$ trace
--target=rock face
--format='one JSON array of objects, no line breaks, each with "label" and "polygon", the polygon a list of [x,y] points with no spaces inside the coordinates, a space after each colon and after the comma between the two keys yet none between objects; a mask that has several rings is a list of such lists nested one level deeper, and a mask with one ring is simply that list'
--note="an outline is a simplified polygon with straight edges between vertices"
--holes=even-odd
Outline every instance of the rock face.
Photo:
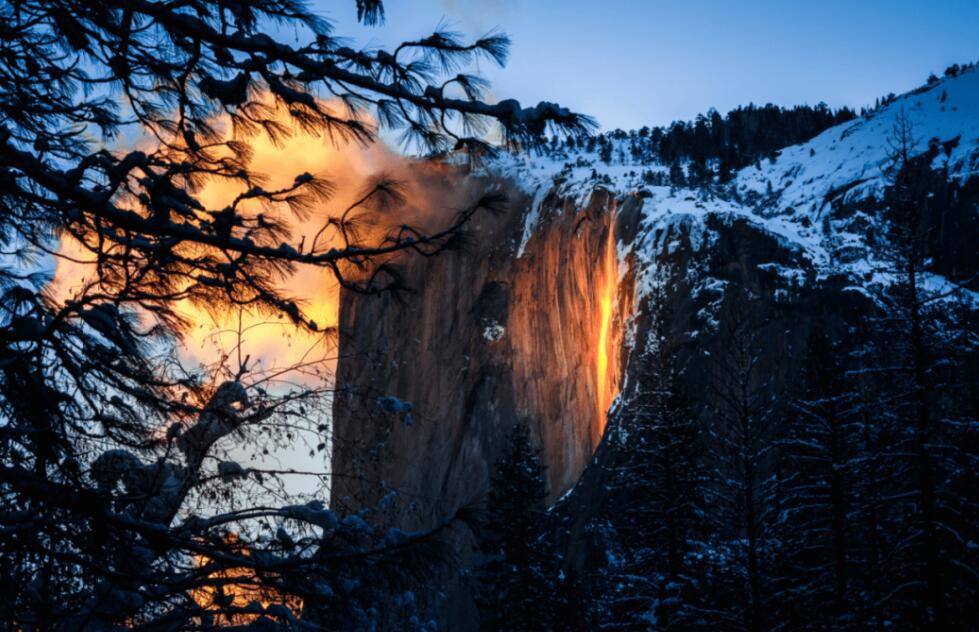
[{"label": "rock face", "polygon": [[[743,316],[757,327],[755,349],[759,380],[769,381],[777,392],[786,392],[802,368],[807,337],[815,325],[835,335],[873,311],[871,300],[848,285],[844,277],[817,278],[813,265],[797,250],[788,247],[773,235],[744,219],[722,215],[708,215],[701,226],[679,223],[651,231],[648,245],[638,269],[657,270],[664,290],[656,297],[664,303],[670,320],[664,345],[675,360],[678,376],[703,427],[710,427],[712,413],[721,403],[708,386],[715,379],[716,363],[713,359],[723,356],[728,341],[711,321],[726,320],[724,298],[740,294],[751,298]],[[629,437],[622,429],[624,419],[635,414],[640,357],[646,347],[656,306],[640,298],[630,321],[634,348],[623,371],[627,378],[601,443],[575,487],[553,509],[554,533],[565,564],[579,573],[601,566],[605,545],[592,526],[628,501],[627,493],[610,485],[617,457],[630,449]],[[798,275],[788,279],[778,272],[782,269],[798,270]],[[710,235],[708,240],[697,234],[701,229]]]},{"label": "rock face", "polygon": [[[798,372],[803,344],[814,322],[830,328],[866,309],[864,295],[849,293],[843,277],[817,278],[816,268],[804,252],[745,216],[707,208],[694,222],[688,213],[672,213],[658,198],[640,193],[615,195],[598,185],[585,197],[562,195],[559,188],[548,189],[535,200],[514,191],[509,211],[497,217],[482,217],[474,227],[474,246],[468,251],[409,261],[405,270],[409,284],[418,291],[400,303],[391,296],[342,295],[338,394],[334,409],[336,429],[333,506],[341,511],[375,507],[394,489],[401,504],[389,518],[401,528],[431,528],[484,498],[492,468],[510,427],[526,422],[540,446],[547,473],[554,518],[554,537],[566,565],[580,572],[595,565],[603,550],[589,525],[621,500],[607,486],[608,466],[629,443],[616,429],[619,416],[628,416],[636,384],[634,360],[646,345],[653,311],[644,292],[650,284],[664,286],[672,324],[668,344],[677,357],[692,397],[706,411],[711,354],[721,354],[723,343],[715,329],[722,298],[735,288],[753,297],[752,317],[762,323],[764,373],[782,385]],[[443,604],[431,604],[448,629],[474,629],[473,602],[459,573],[469,565],[470,534],[457,533],[451,541],[458,563],[439,569],[427,593],[448,595]],[[598,355],[603,346],[609,352],[605,402],[620,394],[607,433],[599,405],[603,386]],[[613,296],[608,337],[602,342],[603,298]],[[616,255],[611,275],[608,254]]]},{"label": "rock face", "polygon": [[[511,189],[509,209],[499,216],[480,216],[471,228],[474,238],[469,248],[428,259],[417,257],[406,262],[404,272],[413,293],[402,299],[342,294],[340,316],[340,358],[337,371],[338,393],[334,404],[335,429],[333,506],[343,511],[373,506],[394,489],[405,512],[396,521],[408,528],[431,526],[484,497],[492,467],[510,427],[517,423],[527,424],[541,447],[552,499],[562,494],[576,482],[602,436],[605,418],[602,402],[611,402],[621,380],[623,316],[632,300],[629,273],[620,284],[613,238],[613,217],[627,217],[636,200],[620,203],[608,192],[597,188],[583,206],[552,193],[538,201]],[[520,243],[530,211],[537,215],[529,240]],[[607,366],[599,366],[600,348],[609,349]]]},{"label": "rock face", "polygon": [[[767,162],[742,169],[725,189],[657,185],[649,164],[630,164],[629,137],[611,141],[619,162],[602,159],[589,149],[554,146],[548,156],[506,155],[492,169],[501,181],[454,175],[453,188],[508,187],[511,203],[505,214],[479,217],[471,226],[473,241],[467,250],[405,261],[403,273],[414,293],[402,299],[342,294],[335,422],[333,508],[341,512],[375,508],[371,520],[409,529],[433,527],[484,499],[494,463],[513,424],[527,424],[547,467],[554,538],[566,567],[595,568],[605,552],[594,525],[624,502],[608,484],[617,459],[631,448],[620,421],[630,417],[641,373],[637,361],[648,344],[653,318],[668,318],[667,350],[705,428],[719,403],[711,388],[729,344],[722,324],[734,318],[750,322],[754,364],[773,392],[786,393],[802,369],[805,344],[813,327],[839,339],[875,310],[869,289],[879,282],[881,222],[871,203],[884,186],[880,167],[886,160],[886,132],[899,112],[907,111],[945,147],[929,142],[929,157],[974,196],[979,168],[979,133],[975,127],[979,74],[972,72],[942,83],[960,106],[945,108],[944,87],[913,92],[865,117],[828,130],[805,144],[787,148]],[[461,573],[467,566],[473,536],[461,528],[449,538],[456,556],[428,578],[422,594],[447,596],[444,602],[429,604],[448,629],[474,629],[477,621]],[[950,287],[939,269],[926,277],[935,290]],[[975,264],[959,275],[975,284]],[[606,432],[606,407],[618,396]]]},{"label": "rock face", "polygon": [[[863,287],[875,284],[883,261],[879,242],[886,229],[868,201],[884,190],[890,130],[905,115],[923,141],[915,151],[927,152],[932,165],[973,192],[977,185],[965,183],[979,172],[979,71],[972,69],[904,95],[859,118],[828,129],[812,139],[737,172],[728,184],[691,189],[662,185],[664,165],[648,161],[632,147],[638,137],[610,134],[610,156],[601,157],[591,144],[550,144],[543,154],[501,154],[488,169],[512,188],[510,210],[496,217],[482,216],[472,226],[473,244],[467,251],[405,262],[405,277],[416,292],[400,303],[393,296],[367,297],[345,294],[341,297],[338,393],[335,403],[334,506],[340,510],[373,506],[395,488],[413,513],[396,520],[407,526],[431,526],[481,497],[503,438],[514,423],[526,423],[542,449],[552,501],[574,485],[599,444],[605,426],[605,406],[621,388],[630,347],[641,349],[647,329],[644,296],[654,286],[665,285],[677,339],[672,342],[695,387],[703,391],[703,360],[717,336],[717,312],[726,293],[742,290],[758,305],[756,319],[775,323],[768,339],[776,375],[786,374],[809,321],[861,308],[867,301]],[[451,189],[501,184],[456,174]],[[938,267],[926,279],[937,291],[950,286]],[[974,259],[965,238],[954,249],[962,260]],[[952,273],[974,285],[974,276],[953,266]]]}]

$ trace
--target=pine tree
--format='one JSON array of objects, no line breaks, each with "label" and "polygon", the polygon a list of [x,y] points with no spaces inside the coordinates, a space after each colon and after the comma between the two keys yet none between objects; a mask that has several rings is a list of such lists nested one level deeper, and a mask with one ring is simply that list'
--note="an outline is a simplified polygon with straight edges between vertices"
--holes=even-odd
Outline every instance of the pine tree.
[{"label": "pine tree", "polygon": [[783,596],[776,604],[780,620],[792,627],[819,622],[830,627],[845,626],[851,606],[851,575],[854,571],[850,543],[854,536],[851,515],[854,475],[861,458],[854,414],[858,407],[852,388],[846,377],[843,351],[818,325],[810,334],[807,344],[802,392],[795,399],[785,439],[781,442],[784,470],[789,472],[777,528],[786,553],[777,586]]},{"label": "pine tree", "polygon": [[721,318],[721,331],[717,341],[711,388],[715,404],[707,434],[710,444],[707,498],[719,543],[735,561],[732,565],[738,582],[730,601],[722,597],[722,606],[733,607],[726,617],[744,629],[755,632],[768,626],[769,587],[767,574],[776,544],[771,535],[771,523],[778,510],[777,497],[779,479],[774,472],[778,424],[776,404],[770,378],[759,366],[759,326],[753,313],[753,306],[745,290],[739,290],[726,296]]},{"label": "pine tree", "polygon": [[482,547],[489,559],[479,574],[478,598],[481,614],[481,628],[488,630],[546,630],[552,620],[554,554],[546,538],[545,527],[547,493],[543,467],[538,450],[533,447],[527,426],[516,425],[510,433],[504,452],[497,462],[491,482],[488,506],[489,518],[489,534]]},{"label": "pine tree", "polygon": [[612,141],[605,137],[601,137],[600,140],[599,155],[599,159],[606,164],[610,164],[612,160],[613,150],[613,145]]},{"label": "pine tree", "polygon": [[900,570],[902,564],[901,543],[909,540],[906,517],[909,513],[906,487],[910,472],[905,456],[900,450],[900,425],[882,394],[887,372],[879,370],[884,364],[876,337],[878,325],[871,318],[854,323],[848,335],[852,341],[846,376],[852,387],[854,398],[853,421],[858,449],[853,468],[851,503],[851,532],[850,549],[853,561],[851,612],[856,625],[881,632],[893,621],[901,619],[900,594],[893,589],[904,584]]},{"label": "pine tree", "polygon": [[691,552],[696,546],[702,523],[702,485],[699,425],[688,400],[670,338],[672,322],[666,293],[661,289],[651,293],[648,302],[652,316],[649,336],[637,362],[637,391],[613,431],[621,445],[608,487],[615,500],[606,515],[614,532],[615,562],[606,569],[602,599],[603,623],[619,629],[647,629],[654,620],[661,629],[681,628],[697,615]]},{"label": "pine tree", "polygon": [[891,271],[895,274],[895,282],[881,293],[887,311],[882,322],[889,337],[893,337],[892,348],[895,365],[891,378],[899,390],[893,392],[892,409],[904,426],[912,430],[902,439],[902,447],[913,456],[912,468],[915,499],[915,546],[908,556],[910,565],[920,566],[920,574],[909,570],[909,579],[917,579],[921,588],[911,592],[922,603],[918,613],[921,625],[944,625],[946,609],[939,555],[936,513],[938,468],[931,444],[936,440],[931,395],[933,377],[927,307],[928,293],[921,287],[926,258],[927,228],[925,220],[928,196],[923,190],[922,165],[912,159],[914,145],[913,130],[906,114],[902,111],[893,129],[890,171],[891,183],[885,193],[885,208],[888,221]]},{"label": "pine tree", "polygon": [[686,186],[687,183],[683,168],[678,160],[674,160],[671,164],[669,172],[669,178],[672,187],[681,187]]},{"label": "pine tree", "polygon": [[[894,422],[890,450],[897,456],[890,468],[898,468],[889,514],[895,517],[895,532],[908,535],[894,544],[895,569],[886,582],[894,588],[887,594],[895,611],[910,625],[943,628],[953,623],[950,616],[962,616],[960,594],[965,587],[976,584],[976,575],[964,570],[959,560],[968,559],[967,544],[977,534],[975,524],[967,519],[976,496],[961,485],[973,468],[963,465],[976,458],[975,416],[961,407],[959,398],[944,396],[956,389],[958,371],[946,369],[956,358],[947,342],[955,337],[957,310],[947,308],[951,298],[930,289],[924,280],[934,262],[936,217],[943,216],[945,197],[935,194],[943,179],[931,168],[934,150],[915,157],[915,141],[908,117],[902,112],[896,121],[892,135],[888,185],[884,195],[884,217],[887,221],[888,263],[893,282],[881,288],[876,297],[883,308],[875,334],[877,368],[885,375],[880,390],[884,419]],[[969,337],[959,339],[969,357]],[[971,318],[967,312],[957,316],[966,323]],[[960,366],[966,371],[970,363],[966,361]]]},{"label": "pine tree", "polygon": [[977,397],[979,366],[979,310],[973,302],[960,292],[953,304],[936,315],[940,337],[935,347],[941,362],[936,368],[942,385],[937,406],[940,412],[936,420],[939,441],[932,441],[941,456],[942,471],[937,516],[941,536],[940,545],[950,625],[975,629],[979,628],[979,615],[971,601],[979,586],[979,547],[969,543],[979,543],[979,467],[979,404]]}]

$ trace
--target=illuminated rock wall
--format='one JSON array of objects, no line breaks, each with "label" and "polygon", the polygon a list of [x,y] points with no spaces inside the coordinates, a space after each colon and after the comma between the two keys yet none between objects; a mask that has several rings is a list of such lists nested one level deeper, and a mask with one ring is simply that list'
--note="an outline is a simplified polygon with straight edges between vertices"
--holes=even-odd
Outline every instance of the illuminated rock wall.
[{"label": "illuminated rock wall", "polygon": [[[631,305],[631,276],[625,263],[619,271],[612,232],[620,202],[598,188],[583,207],[552,193],[542,201],[532,235],[518,258],[518,245],[532,203],[527,195],[511,190],[509,210],[498,216],[483,215],[473,223],[470,248],[429,259],[413,258],[405,263],[406,279],[415,292],[403,297],[342,295],[340,313],[340,352],[335,409],[334,507],[341,511],[374,505],[393,488],[408,514],[400,513],[393,521],[409,527],[432,525],[484,496],[494,461],[511,426],[525,422],[542,449],[552,499],[573,487],[602,437],[606,408],[618,390],[625,353],[622,347],[623,317]],[[401,405],[385,397],[411,403],[410,419]]]}]

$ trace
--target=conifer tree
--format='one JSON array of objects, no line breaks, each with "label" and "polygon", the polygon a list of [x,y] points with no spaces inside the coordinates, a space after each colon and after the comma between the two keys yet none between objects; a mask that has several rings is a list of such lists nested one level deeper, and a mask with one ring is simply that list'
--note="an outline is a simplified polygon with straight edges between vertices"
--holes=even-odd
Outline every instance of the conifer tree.
[{"label": "conifer tree", "polygon": [[976,457],[975,418],[967,412],[959,418],[959,398],[942,396],[955,389],[957,371],[945,369],[956,357],[942,348],[958,328],[956,316],[968,322],[970,313],[946,308],[951,302],[950,292],[937,292],[925,283],[934,259],[934,218],[945,212],[935,189],[942,179],[931,168],[932,152],[915,156],[916,139],[907,114],[901,111],[892,130],[889,181],[883,200],[887,224],[888,270],[894,280],[876,293],[881,309],[874,338],[876,367],[886,379],[879,381],[882,421],[894,423],[889,450],[896,456],[889,464],[895,487],[887,514],[894,516],[892,534],[906,534],[894,543],[895,566],[885,581],[892,588],[885,594],[898,616],[910,625],[941,628],[950,624],[950,613],[960,602],[952,596],[966,586],[975,584],[976,576],[952,561],[966,558],[965,544],[976,535],[975,525],[964,518],[974,501],[964,497],[957,483],[971,469],[962,465]]},{"label": "conifer tree", "polygon": [[779,619],[793,626],[819,621],[828,626],[846,625],[845,618],[850,609],[851,574],[857,570],[853,566],[851,543],[855,535],[850,523],[855,470],[861,458],[854,415],[858,406],[846,373],[843,354],[838,345],[818,326],[809,334],[801,390],[793,404],[786,436],[781,442],[781,456],[788,474],[777,529],[785,551],[778,588],[784,596],[775,606],[780,610]]},{"label": "conifer tree", "polygon": [[777,495],[779,481],[774,472],[778,434],[778,413],[770,376],[760,368],[759,326],[752,311],[754,307],[746,290],[738,290],[726,296],[721,318],[721,331],[717,341],[711,389],[715,404],[707,434],[710,444],[707,496],[715,531],[726,544],[735,560],[733,567],[736,572],[733,598],[723,605],[733,608],[727,618],[744,629],[754,632],[768,627],[770,590],[768,573],[775,545],[770,526],[778,510]]},{"label": "conifer tree", "polygon": [[503,453],[497,462],[491,481],[488,506],[489,518],[488,535],[482,549],[489,559],[479,573],[478,601],[481,613],[481,628],[488,630],[546,630],[552,619],[551,607],[554,585],[554,557],[546,537],[545,529],[547,493],[543,466],[537,449],[532,445],[527,426],[517,424],[509,434]]}]

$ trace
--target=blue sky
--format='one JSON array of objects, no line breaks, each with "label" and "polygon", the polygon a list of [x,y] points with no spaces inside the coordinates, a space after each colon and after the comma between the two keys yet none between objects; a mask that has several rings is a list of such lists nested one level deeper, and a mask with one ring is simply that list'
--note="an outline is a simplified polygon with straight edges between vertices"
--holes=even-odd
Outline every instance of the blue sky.
[{"label": "blue sky", "polygon": [[922,84],[930,72],[939,74],[948,64],[979,60],[979,0],[893,0],[812,2],[744,0],[739,2],[651,0],[386,0],[387,24],[377,28],[354,26],[354,0],[312,0],[317,11],[335,20],[339,34],[352,35],[360,45],[386,45],[430,32],[441,21],[459,32],[477,36],[498,27],[514,40],[510,61],[504,70],[485,65],[482,73],[493,82],[492,98],[514,97],[526,104],[549,99],[597,117],[602,128],[631,128],[691,118],[713,106],[723,111],[750,102],[789,105],[824,101],[833,107],[871,105],[875,98],[890,92],[900,93]]}]

